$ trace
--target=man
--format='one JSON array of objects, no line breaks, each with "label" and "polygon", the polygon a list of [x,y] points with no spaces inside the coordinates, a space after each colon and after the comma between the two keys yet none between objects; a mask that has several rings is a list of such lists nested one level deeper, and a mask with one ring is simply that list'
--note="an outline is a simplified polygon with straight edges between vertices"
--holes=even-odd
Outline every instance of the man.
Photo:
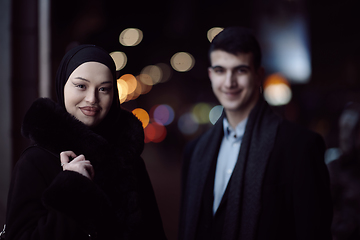
[{"label": "man", "polygon": [[328,173],[324,161],[325,144],[319,135],[282,119],[275,114],[264,100],[261,93],[261,83],[264,76],[264,70],[261,66],[261,51],[258,43],[249,30],[238,27],[231,27],[225,29],[213,39],[209,52],[211,65],[208,71],[214,93],[224,108],[223,115],[212,128],[198,139],[188,145],[184,153],[181,209],[179,234],[180,240],[206,239],[241,240],[324,240],[331,239],[330,229],[332,212]]}]

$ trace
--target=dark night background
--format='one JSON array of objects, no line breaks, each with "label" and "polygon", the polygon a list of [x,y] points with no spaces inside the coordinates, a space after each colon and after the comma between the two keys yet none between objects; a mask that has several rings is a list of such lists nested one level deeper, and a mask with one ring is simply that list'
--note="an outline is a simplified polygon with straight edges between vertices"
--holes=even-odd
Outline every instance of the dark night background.
[{"label": "dark night background", "polygon": [[[291,84],[293,96],[290,104],[273,108],[286,118],[320,133],[324,138],[328,148],[338,147],[338,117],[348,101],[360,101],[360,57],[359,10],[355,0],[330,1],[292,0],[213,1],[196,1],[192,0],[174,1],[128,1],[106,0],[52,0],[51,5],[51,72],[53,80],[58,65],[67,48],[74,43],[91,43],[101,46],[110,52],[115,51],[125,52],[128,58],[128,63],[120,73],[138,75],[145,66],[160,63],[169,63],[171,56],[180,51],[191,53],[195,60],[194,68],[184,73],[173,71],[169,81],[155,85],[149,93],[142,95],[137,99],[123,104],[124,108],[131,110],[139,106],[148,111],[156,104],[171,104],[175,111],[175,119],[167,128],[167,137],[160,143],[147,143],[143,154],[156,194],[166,233],[169,239],[176,239],[179,209],[181,157],[183,148],[186,143],[206,130],[211,125],[202,125],[195,134],[188,136],[181,133],[177,126],[177,118],[198,102],[207,102],[214,105],[218,103],[213,95],[207,75],[208,60],[207,55],[209,44],[206,34],[211,27],[224,27],[236,25],[250,27],[258,34],[261,17],[265,15],[269,18],[281,18],[285,20],[295,14],[301,14],[307,19],[310,47],[312,74],[308,84]],[[10,53],[11,57],[11,139],[12,144],[11,161],[13,165],[29,142],[22,140],[19,132],[22,116],[33,100],[38,97],[37,86],[38,67],[37,62],[37,38],[32,36],[37,34],[36,21],[37,12],[36,1],[14,0],[11,3],[10,31],[11,47]],[[140,28],[144,36],[143,40],[137,47],[124,47],[118,42],[119,35],[125,28]]]}]

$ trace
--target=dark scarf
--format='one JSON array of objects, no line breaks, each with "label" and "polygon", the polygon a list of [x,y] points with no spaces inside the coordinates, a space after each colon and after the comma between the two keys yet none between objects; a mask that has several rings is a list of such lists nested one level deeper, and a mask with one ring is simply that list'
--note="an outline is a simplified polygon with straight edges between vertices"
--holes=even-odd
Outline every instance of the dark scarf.
[{"label": "dark scarf", "polygon": [[[229,193],[222,239],[225,240],[253,240],[256,235],[256,230],[261,209],[261,193],[264,175],[268,160],[272,150],[279,124],[282,120],[275,114],[261,97],[249,116],[248,121],[242,142],[240,151],[236,165],[228,187]],[[213,159],[218,154],[217,150],[223,136],[222,117],[209,132],[204,134],[195,148],[191,158],[185,195],[186,201],[183,208],[185,212],[183,221],[187,223],[183,233],[183,239],[192,239],[195,235],[197,222],[201,201],[201,196],[210,167]]]},{"label": "dark scarf", "polygon": [[[22,128],[23,135],[31,140],[40,147],[44,148],[58,157],[61,151],[69,150],[74,151],[76,155],[84,154],[87,159],[91,161],[95,171],[95,176],[94,181],[109,197],[112,201],[119,223],[128,228],[124,232],[125,235],[133,230],[135,223],[139,220],[140,214],[137,203],[136,186],[136,181],[132,167],[133,161],[139,158],[144,146],[144,135],[141,123],[132,113],[121,109],[121,117],[111,125],[102,125],[101,132],[97,133],[82,123],[66,112],[64,108],[55,103],[49,99],[38,99],[32,105],[25,116]],[[105,136],[112,136],[110,139]]]},{"label": "dark scarf", "polygon": [[281,120],[270,108],[264,100],[261,98],[250,114],[243,139],[239,155],[229,187],[228,205],[227,205],[223,239],[236,240],[236,239],[247,240],[255,240],[258,221],[261,211],[261,197],[263,181],[268,160],[273,148],[279,124]]}]

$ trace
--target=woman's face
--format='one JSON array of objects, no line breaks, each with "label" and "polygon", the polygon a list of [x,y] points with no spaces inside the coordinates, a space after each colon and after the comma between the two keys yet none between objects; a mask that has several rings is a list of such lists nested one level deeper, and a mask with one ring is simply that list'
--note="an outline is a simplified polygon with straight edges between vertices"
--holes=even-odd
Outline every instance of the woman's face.
[{"label": "woman's face", "polygon": [[70,75],[64,87],[64,101],[67,112],[69,113],[89,127],[93,127],[99,124],[105,117],[109,111],[113,100],[113,77],[109,68],[102,63],[94,62],[86,62],[77,67]]}]

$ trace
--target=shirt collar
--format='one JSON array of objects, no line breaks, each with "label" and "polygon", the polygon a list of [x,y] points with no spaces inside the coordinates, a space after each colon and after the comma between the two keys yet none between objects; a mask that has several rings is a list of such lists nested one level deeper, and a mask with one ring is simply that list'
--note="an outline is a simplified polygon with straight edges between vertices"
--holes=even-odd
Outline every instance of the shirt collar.
[{"label": "shirt collar", "polygon": [[224,135],[227,139],[232,136],[237,140],[239,140],[243,137],[248,118],[247,118],[243,120],[237,125],[235,130],[231,127],[226,117],[224,117],[223,120],[223,125]]}]

